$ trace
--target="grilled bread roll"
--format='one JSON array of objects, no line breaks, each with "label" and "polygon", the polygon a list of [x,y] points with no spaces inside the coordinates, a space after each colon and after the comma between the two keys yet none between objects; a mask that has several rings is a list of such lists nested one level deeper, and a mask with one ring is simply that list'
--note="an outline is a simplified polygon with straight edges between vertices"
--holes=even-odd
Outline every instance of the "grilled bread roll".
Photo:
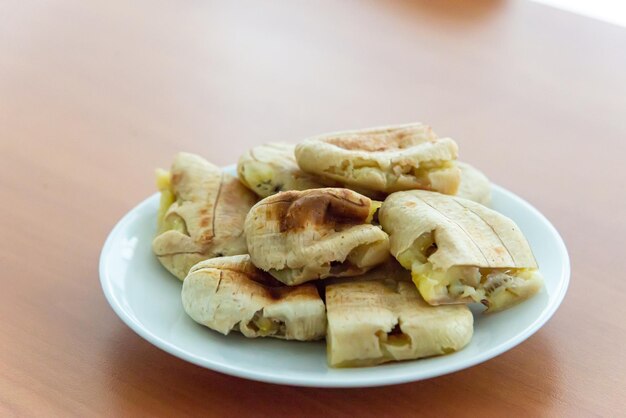
[{"label": "grilled bread roll", "polygon": [[473,334],[473,317],[466,305],[431,306],[423,301],[414,285],[409,281],[395,280],[389,275],[386,280],[359,280],[331,285],[326,288],[326,303],[328,323],[327,338],[327,354],[329,365],[333,367],[347,367],[370,366],[391,361],[406,360],[445,354],[459,350],[468,344]]},{"label": "grilled bread roll", "polygon": [[245,229],[248,249],[253,263],[285,284],[292,285],[333,276],[357,276],[390,258],[388,238],[381,228],[370,223],[378,206],[368,198],[348,189],[324,188],[301,191],[291,191],[278,193],[260,201],[251,209],[246,218]]},{"label": "grilled bread roll", "polygon": [[294,154],[295,145],[284,143],[270,143],[251,148],[240,157],[237,167],[238,176],[241,182],[261,197],[267,197],[280,191],[297,190],[303,190],[324,187],[322,183],[318,182],[316,177],[302,171],[297,165]]},{"label": "grilled bread roll", "polygon": [[161,192],[161,204],[157,218],[158,234],[152,244],[153,251],[163,266],[182,281],[192,266],[202,260],[223,255],[247,254],[243,228],[246,214],[256,201],[256,195],[246,188],[234,177],[224,172],[197,155],[186,153],[180,153],[176,155],[170,172],[162,171],[158,172],[157,184]]},{"label": "grilled bread roll", "polygon": [[203,261],[192,267],[183,284],[182,301],[184,309],[193,320],[214,330],[226,335],[235,330],[250,338],[259,337],[271,337],[283,339],[304,341],[321,339],[325,336],[326,324],[325,306],[314,285],[308,284],[290,287],[285,286],[266,273],[258,269],[251,263],[248,255],[215,258]]},{"label": "grilled bread roll", "polygon": [[319,176],[320,181],[338,182],[348,187],[375,192],[388,193],[404,190],[419,189],[433,190],[448,194],[456,194],[460,180],[460,170],[452,163],[457,157],[458,146],[451,138],[438,138],[429,126],[418,123],[333,133],[307,139],[296,146],[295,154],[298,165],[303,171]]},{"label": "grilled bread roll", "polygon": [[543,280],[527,240],[514,222],[505,216],[479,204],[465,199],[420,190],[394,193],[386,199],[379,212],[379,218],[384,230],[390,235],[390,251],[404,267],[412,271],[413,279],[424,299],[431,305],[456,303],[481,302],[492,312],[507,308],[534,295],[542,286]]}]

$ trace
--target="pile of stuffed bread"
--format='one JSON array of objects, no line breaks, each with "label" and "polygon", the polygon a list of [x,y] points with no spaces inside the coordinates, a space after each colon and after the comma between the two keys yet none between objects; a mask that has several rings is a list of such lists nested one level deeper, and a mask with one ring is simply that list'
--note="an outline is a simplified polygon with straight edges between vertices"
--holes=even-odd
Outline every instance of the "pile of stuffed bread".
[{"label": "pile of stuffed bread", "polygon": [[239,159],[236,178],[196,154],[178,153],[169,171],[157,170],[157,184],[161,194],[153,251],[162,265],[182,282],[182,300],[185,311],[196,322],[225,335],[234,330],[249,338],[266,337],[305,341],[326,339],[329,366],[337,367],[369,366],[386,362],[421,358],[456,352],[471,342],[474,318],[467,304],[482,303],[487,313],[504,310],[531,297],[541,289],[543,280],[526,238],[512,220],[489,208],[491,189],[487,177],[469,164],[457,161],[458,146],[452,139],[438,137],[428,125],[413,124],[332,133],[307,139],[298,144],[270,143],[250,149]]}]

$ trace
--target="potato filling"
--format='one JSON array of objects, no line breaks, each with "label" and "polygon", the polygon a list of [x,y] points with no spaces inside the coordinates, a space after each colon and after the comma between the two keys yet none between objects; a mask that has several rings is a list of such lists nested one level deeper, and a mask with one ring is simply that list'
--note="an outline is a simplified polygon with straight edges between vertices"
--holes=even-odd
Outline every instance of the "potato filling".
[{"label": "potato filling", "polygon": [[429,174],[436,171],[454,168],[454,163],[451,161],[437,161],[429,161],[421,162],[417,168],[411,164],[394,164],[390,167],[390,171],[385,171],[374,162],[367,164],[349,161],[344,161],[341,167],[333,166],[323,170],[328,174],[342,177],[346,175],[351,178],[356,179],[363,177],[370,172],[376,175],[379,173],[384,173],[388,186],[395,184],[402,177],[412,177],[419,181],[422,187],[427,188],[430,186]]},{"label": "potato filling", "polygon": [[176,197],[171,182],[171,174],[168,170],[158,169],[156,171],[156,184],[158,189],[161,193],[160,202],[157,214],[157,224],[158,232],[162,233],[169,230],[173,230],[178,231],[184,234],[188,234],[185,221],[178,215],[173,213],[166,216],[167,212],[171,206],[176,201]]},{"label": "potato filling", "polygon": [[239,174],[241,179],[251,187],[264,195],[269,195],[280,191],[280,185],[274,185],[275,177],[275,173],[272,167],[268,164],[259,162],[256,162],[246,167],[245,171],[240,170]]},{"label": "potato filling", "polygon": [[371,200],[371,202],[369,214],[365,221],[365,223],[376,224],[378,224],[377,213],[381,206],[382,206],[382,202],[380,201],[375,200]]},{"label": "potato filling", "polygon": [[428,233],[421,236],[415,241],[414,245],[399,256],[398,260],[403,266],[411,271],[413,280],[423,298],[432,305],[455,303],[461,303],[473,301],[482,303],[492,312],[504,309],[524,300],[536,293],[541,288],[542,278],[538,271],[534,269],[504,268],[481,268],[473,266],[454,266],[446,271],[436,269],[428,259],[437,249],[432,234]]},{"label": "potato filling", "polygon": [[247,325],[250,328],[257,332],[259,336],[270,336],[268,335],[284,336],[286,328],[284,322],[276,319],[264,317],[262,310],[256,312],[253,317]]}]

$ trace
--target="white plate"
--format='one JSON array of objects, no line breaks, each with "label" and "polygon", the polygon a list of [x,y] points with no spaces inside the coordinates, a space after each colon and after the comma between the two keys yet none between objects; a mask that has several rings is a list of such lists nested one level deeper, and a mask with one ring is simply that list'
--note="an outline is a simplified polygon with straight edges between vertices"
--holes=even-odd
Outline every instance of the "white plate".
[{"label": "white plate", "polygon": [[[156,346],[184,360],[219,372],[250,379],[274,383],[304,386],[331,387],[361,387],[387,385],[419,380],[442,375],[463,369],[491,359],[522,342],[544,325],[557,309],[565,295],[569,280],[570,268],[567,250],[559,234],[548,220],[529,204],[509,191],[493,185],[493,208],[515,220],[528,239],[545,278],[545,288],[533,298],[506,311],[492,315],[482,315],[475,310],[475,330],[471,343],[461,351],[450,355],[367,368],[343,369],[327,368],[324,342],[309,343],[264,339],[247,339],[236,333],[225,336],[197,324],[188,317],[183,310],[180,298],[181,282],[167,272],[151,253],[151,242],[155,233],[156,213],[159,201],[158,194],[151,196],[125,215],[112,230],[106,241],[101,254],[100,265],[101,282],[106,298],[119,317],[138,334]],[[226,169],[234,174],[234,165]]]}]

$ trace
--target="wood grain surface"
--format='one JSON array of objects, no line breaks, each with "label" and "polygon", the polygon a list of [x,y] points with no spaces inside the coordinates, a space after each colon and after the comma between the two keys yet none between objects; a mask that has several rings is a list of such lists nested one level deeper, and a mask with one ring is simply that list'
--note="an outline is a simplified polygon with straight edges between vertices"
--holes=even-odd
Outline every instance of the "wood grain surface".
[{"label": "wood grain surface", "polygon": [[[257,2],[70,0],[4,0],[0,10],[0,416],[134,415],[291,416],[619,416],[626,402],[626,251],[626,30],[525,1],[427,1]],[[243,149],[269,140],[296,141],[316,133],[419,120],[431,124],[438,133],[457,139],[462,158],[480,167],[495,181],[529,200],[555,224],[570,249],[573,271],[570,288],[562,307],[548,324],[523,344],[487,363],[440,378],[383,388],[336,390],[284,387],[242,380],[196,367],[161,351],[136,335],[118,319],[105,300],[99,285],[98,260],[102,243],[117,219],[153,191],[153,168],[168,165],[176,150],[196,151],[218,165],[234,163]]]}]

